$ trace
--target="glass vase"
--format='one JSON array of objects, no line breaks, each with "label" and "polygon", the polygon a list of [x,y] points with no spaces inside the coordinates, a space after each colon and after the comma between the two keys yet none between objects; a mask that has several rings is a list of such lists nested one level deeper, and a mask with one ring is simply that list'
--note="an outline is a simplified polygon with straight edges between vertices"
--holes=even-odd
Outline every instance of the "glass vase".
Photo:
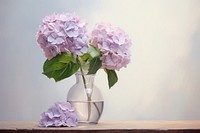
[{"label": "glass vase", "polygon": [[76,78],[76,82],[70,89],[67,96],[67,101],[70,102],[75,109],[76,112],[78,116],[78,120],[79,124],[97,124],[100,118],[103,111],[104,103],[103,98],[101,92],[98,87],[97,88],[94,84],[94,81],[95,75],[91,74],[86,74],[79,72],[78,72],[75,74]]}]

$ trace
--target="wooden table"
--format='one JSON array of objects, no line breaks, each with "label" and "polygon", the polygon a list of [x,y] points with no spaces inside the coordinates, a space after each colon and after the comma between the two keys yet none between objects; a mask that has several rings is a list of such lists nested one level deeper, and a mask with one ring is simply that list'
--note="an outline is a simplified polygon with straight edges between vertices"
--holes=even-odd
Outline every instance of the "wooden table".
[{"label": "wooden table", "polygon": [[48,128],[44,128],[38,127],[38,123],[36,122],[28,122],[26,121],[22,122],[11,121],[7,122],[3,121],[0,121],[0,133],[94,133],[145,133],[200,133],[200,121],[107,121],[99,122],[99,124],[93,125],[80,125],[76,127],[70,127]]}]

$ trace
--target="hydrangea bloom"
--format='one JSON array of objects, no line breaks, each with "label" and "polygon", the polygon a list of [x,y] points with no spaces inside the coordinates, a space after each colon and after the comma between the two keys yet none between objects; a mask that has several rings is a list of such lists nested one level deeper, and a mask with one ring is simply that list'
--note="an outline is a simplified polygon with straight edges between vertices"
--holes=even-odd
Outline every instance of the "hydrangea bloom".
[{"label": "hydrangea bloom", "polygon": [[97,24],[92,32],[92,36],[91,40],[93,45],[102,52],[102,58],[101,56],[102,63],[102,67],[107,69],[114,70],[118,70],[123,67],[126,67],[127,65],[130,61],[130,52],[129,50],[131,45],[131,41],[129,37],[125,33],[123,30],[118,27],[112,26],[111,24],[103,23],[99,23],[101,24]]},{"label": "hydrangea bloom", "polygon": [[78,119],[74,109],[69,102],[65,102],[61,103],[62,102],[58,102],[53,105],[53,106],[48,109],[48,111],[44,112],[41,114],[41,118],[39,122],[39,123],[41,127],[58,126],[66,126],[70,127],[77,126],[78,124]]},{"label": "hydrangea bloom", "polygon": [[36,37],[37,37],[37,41],[40,46],[43,50],[48,60],[52,59],[54,57],[62,52],[70,52],[77,55],[82,55],[82,54],[87,52],[88,46],[88,36],[86,32],[86,23],[83,21],[77,16],[74,14],[65,13],[61,14],[55,14],[50,16],[46,16],[43,20],[43,22],[38,31]]}]

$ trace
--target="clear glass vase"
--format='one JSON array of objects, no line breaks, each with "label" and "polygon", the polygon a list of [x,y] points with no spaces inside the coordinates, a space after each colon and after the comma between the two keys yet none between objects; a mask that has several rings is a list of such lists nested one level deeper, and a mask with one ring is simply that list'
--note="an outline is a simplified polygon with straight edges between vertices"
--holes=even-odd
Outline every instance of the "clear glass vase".
[{"label": "clear glass vase", "polygon": [[97,88],[94,84],[94,81],[95,75],[82,74],[81,72],[78,72],[75,74],[76,78],[76,83],[70,89],[67,96],[67,101],[70,102],[75,109],[77,114],[79,118],[78,122],[80,123],[78,124],[97,124],[100,118],[103,111],[104,103],[103,98],[101,92],[98,87]]}]

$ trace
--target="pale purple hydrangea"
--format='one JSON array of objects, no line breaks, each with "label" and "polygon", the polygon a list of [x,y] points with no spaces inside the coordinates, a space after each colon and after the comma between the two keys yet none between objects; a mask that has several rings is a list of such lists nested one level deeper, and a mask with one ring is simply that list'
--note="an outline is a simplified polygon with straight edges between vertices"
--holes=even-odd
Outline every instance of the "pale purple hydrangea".
[{"label": "pale purple hydrangea", "polygon": [[74,14],[67,13],[63,14],[55,14],[50,16],[46,16],[43,20],[43,22],[38,31],[36,37],[37,37],[37,41],[40,46],[43,50],[48,60],[52,59],[54,57],[62,52],[70,52],[76,55],[81,55],[87,52],[88,46],[88,36],[86,32],[86,23],[79,18],[79,17]]},{"label": "pale purple hydrangea", "polygon": [[128,35],[121,29],[110,24],[104,23],[99,23],[101,24],[97,24],[92,32],[91,39],[93,45],[102,52],[102,58],[101,56],[102,64],[102,68],[104,68],[112,70],[118,70],[123,67],[126,67],[127,65],[130,61],[130,51],[131,41]]},{"label": "pale purple hydrangea", "polygon": [[54,127],[62,126],[73,127],[78,125],[78,117],[75,112],[75,110],[71,105],[69,102],[58,102],[56,103],[47,110],[49,111],[44,112],[41,114],[41,118],[39,122],[39,125],[42,127],[47,127],[51,126]]},{"label": "pale purple hydrangea", "polygon": [[106,53],[101,57],[103,69],[104,68],[111,70],[120,70],[120,68],[125,67],[130,61],[129,57],[127,56],[123,57],[122,55],[114,53],[109,52],[107,53]]}]

